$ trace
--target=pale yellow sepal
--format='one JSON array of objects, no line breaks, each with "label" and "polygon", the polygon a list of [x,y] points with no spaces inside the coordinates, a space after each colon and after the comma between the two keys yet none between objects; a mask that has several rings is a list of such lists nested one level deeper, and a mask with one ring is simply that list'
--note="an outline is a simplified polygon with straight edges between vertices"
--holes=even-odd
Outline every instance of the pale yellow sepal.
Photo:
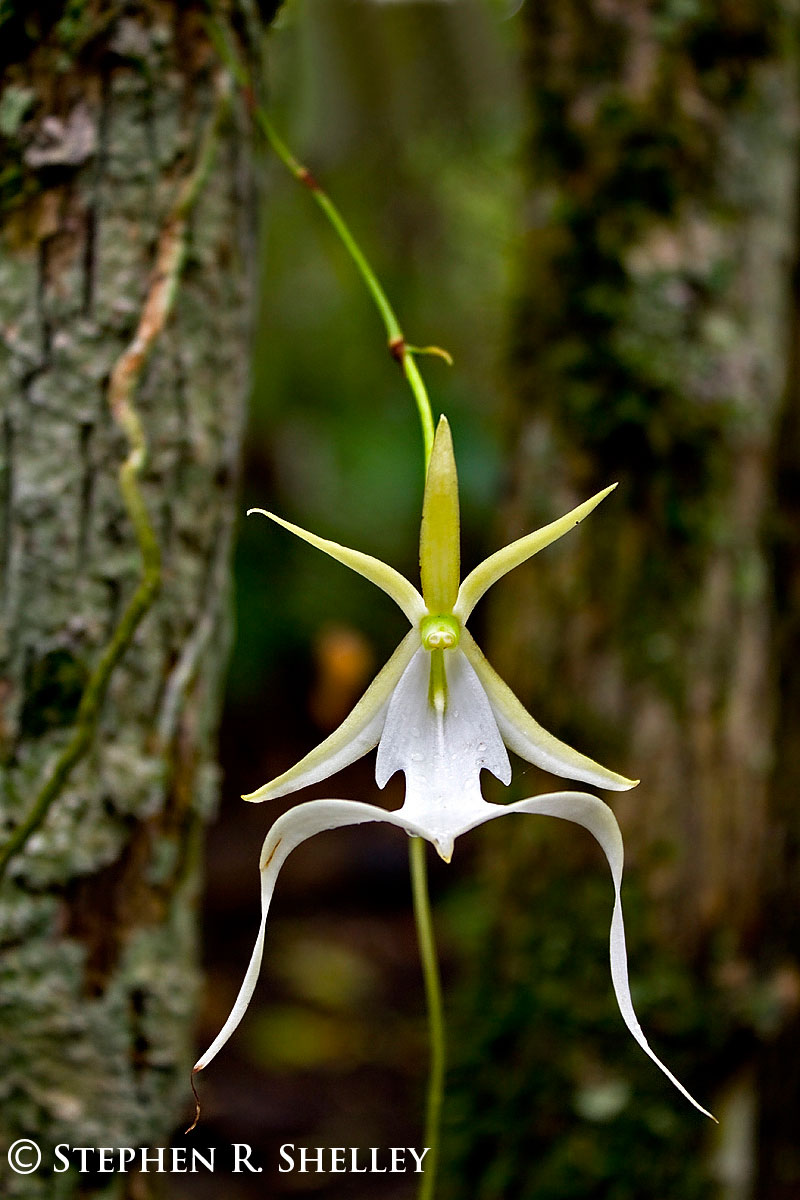
[{"label": "pale yellow sepal", "polygon": [[378,745],[383,729],[387,707],[397,684],[419,645],[417,630],[411,630],[406,636],[343,723],[326,739],[311,751],[293,767],[255,791],[241,798],[251,802],[259,802],[281,796],[320,781],[349,765]]},{"label": "pale yellow sepal", "polygon": [[461,584],[453,612],[462,622],[467,620],[475,606],[489,588],[507,573],[561,537],[593,511],[598,504],[617,487],[614,483],[578,506],[562,517],[519,539],[491,555],[476,567]]},{"label": "pale yellow sepal", "polygon": [[461,648],[475,671],[487,695],[503,740],[508,747],[527,761],[555,774],[587,783],[607,790],[628,790],[639,783],[606,768],[570,747],[548,732],[530,715],[508,686],[492,667],[466,629],[461,633]]},{"label": "pale yellow sepal", "polygon": [[372,556],[320,537],[295,525],[268,511],[260,508],[252,508],[247,511],[248,516],[254,513],[265,516],[370,581],[390,596],[412,624],[417,623],[425,613],[425,605],[418,591],[406,578],[393,568]]},{"label": "pale yellow sepal", "polygon": [[460,522],[457,474],[450,428],[446,418],[442,416],[437,427],[425,484],[420,535],[420,566],[423,598],[429,613],[435,614],[451,612],[459,591],[460,567]]}]

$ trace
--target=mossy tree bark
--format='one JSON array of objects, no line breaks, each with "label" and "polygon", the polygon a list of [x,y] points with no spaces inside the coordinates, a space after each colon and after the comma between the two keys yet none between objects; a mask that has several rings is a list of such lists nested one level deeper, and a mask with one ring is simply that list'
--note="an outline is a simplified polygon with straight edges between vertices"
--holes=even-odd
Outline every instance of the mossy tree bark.
[{"label": "mossy tree bark", "polygon": [[[785,1047],[796,1033],[800,985],[797,939],[798,709],[790,657],[797,635],[798,525],[774,522],[776,479],[796,506],[798,455],[793,276],[797,255],[798,161],[798,49],[789,6],[767,2],[683,6],[539,1],[520,10],[526,24],[531,178],[513,368],[517,405],[509,414],[516,450],[506,536],[546,521],[615,479],[621,486],[575,535],[509,580],[490,613],[489,644],[498,667],[540,719],[573,744],[643,783],[612,801],[625,836],[628,866],[625,896],[635,1001],[654,1046],[692,1091],[724,1119],[717,1139],[626,1038],[610,997],[605,942],[611,892],[595,850],[564,831],[522,830],[513,850],[492,830],[486,883],[495,899],[466,1008],[482,1030],[470,1068],[478,1136],[457,1147],[464,1198],[702,1195],[783,1200],[800,1188],[794,1121],[800,1094]],[[526,792],[546,782],[526,775]]]},{"label": "mossy tree bark", "polygon": [[9,5],[3,8],[0,203],[0,394],[2,398],[2,626],[0,638],[1,851],[22,827],[75,732],[85,688],[144,576],[141,556],[120,487],[119,468],[130,452],[122,418],[135,408],[148,449],[139,484],[161,557],[160,587],[110,675],[95,729],[36,827],[5,864],[0,925],[0,1160],[16,1137],[34,1137],[44,1149],[39,1173],[15,1176],[3,1166],[3,1190],[8,1196],[128,1195],[126,1177],[104,1176],[92,1182],[51,1171],[53,1145],[157,1146],[187,1114],[196,973],[196,905],[199,834],[216,801],[214,739],[227,641],[227,580],[235,482],[247,375],[255,212],[250,135],[225,100],[221,72],[203,26],[204,5],[140,4]]}]

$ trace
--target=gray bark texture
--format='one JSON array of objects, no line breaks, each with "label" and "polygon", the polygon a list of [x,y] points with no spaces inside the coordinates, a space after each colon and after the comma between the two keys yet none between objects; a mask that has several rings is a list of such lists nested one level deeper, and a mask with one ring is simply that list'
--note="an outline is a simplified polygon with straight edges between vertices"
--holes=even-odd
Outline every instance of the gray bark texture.
[{"label": "gray bark texture", "polygon": [[[0,708],[2,783],[0,849],[25,820],[75,729],[83,690],[143,575],[142,559],[120,489],[119,468],[131,449],[109,403],[110,380],[121,363],[135,381],[131,397],[148,446],[140,487],[161,554],[161,586],[111,675],[95,731],[39,825],[10,857],[0,893],[0,1153],[3,1193],[8,1196],[149,1195],[147,1181],[109,1175],[90,1181],[48,1171],[53,1145],[157,1146],[191,1111],[189,1084],[193,1019],[198,992],[196,929],[200,834],[216,803],[215,733],[228,640],[228,572],[234,494],[247,375],[254,223],[251,146],[234,109],[222,112],[219,66],[202,24],[203,6],[142,2],[5,7],[2,31],[3,80],[0,95],[0,397],[2,402]],[[159,290],[158,248],[171,236],[179,191],[197,167],[213,136],[214,159],[180,221],[185,253],[169,317],[143,362],[121,358]],[[6,1148],[18,1137],[35,1137],[45,1153],[42,1171],[24,1177],[5,1170]]]},{"label": "gray bark texture", "polygon": [[[493,852],[485,879],[495,901],[471,1015],[487,1014],[476,1058],[495,1067],[471,1082],[474,1111],[486,1134],[463,1149],[463,1197],[717,1196],[739,1200],[786,1200],[800,1189],[796,1118],[800,1096],[796,1051],[800,979],[797,935],[798,883],[797,527],[798,428],[796,296],[798,181],[798,47],[793,9],[768,2],[688,6],[542,0],[524,7],[531,130],[528,229],[514,346],[516,456],[507,534],[534,528],[616,479],[620,487],[561,547],[510,579],[491,612],[494,662],[541,721],[576,746],[643,783],[611,801],[626,840],[626,903],[634,992],[643,1026],[670,1067],[722,1120],[714,1136],[625,1041],[608,992],[603,927],[611,905],[603,867],[590,847],[561,831],[521,834],[510,853]],[[568,1062],[554,1065],[549,1047],[566,1036],[575,1040]],[[490,1149],[489,1111],[504,1133],[499,1156]],[[550,855],[536,854],[535,838],[546,838]],[[493,1175],[481,1174],[481,1161],[494,1157]]]}]

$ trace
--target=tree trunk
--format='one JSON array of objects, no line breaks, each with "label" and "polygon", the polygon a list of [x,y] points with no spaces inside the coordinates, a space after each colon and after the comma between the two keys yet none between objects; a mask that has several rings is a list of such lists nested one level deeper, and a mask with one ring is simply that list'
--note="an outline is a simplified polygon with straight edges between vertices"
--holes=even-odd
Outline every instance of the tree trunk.
[{"label": "tree trunk", "polygon": [[[5,1194],[12,1196],[128,1195],[134,1185],[123,1176],[52,1175],[53,1146],[157,1146],[187,1114],[193,1015],[197,993],[196,920],[199,835],[216,802],[215,733],[228,638],[227,585],[232,515],[247,369],[254,217],[250,147],[226,95],[203,21],[204,7],[142,0],[136,5],[12,5],[4,10],[1,53],[5,70],[0,105],[0,317],[2,369],[2,627],[0,671],[4,875],[0,932],[0,1146]],[[118,471],[125,460],[139,484],[156,542],[145,567]],[[6,1171],[6,1148],[19,1137],[35,1138],[43,1152],[42,1168],[29,1176]],[[98,686],[98,672],[117,638],[118,660]],[[142,467],[137,449],[137,416],[149,451]],[[95,690],[96,724],[86,688]]]},{"label": "tree trunk", "polygon": [[[797,253],[797,50],[787,13],[767,2],[657,10],[646,4],[540,2],[524,6],[532,125],[529,221],[513,360],[519,405],[510,415],[516,446],[507,535],[532,528],[616,479],[620,487],[572,538],[511,580],[490,612],[492,657],[539,719],[574,745],[643,783],[614,801],[627,849],[626,903],[634,996],[644,1028],[670,1067],[724,1122],[709,1153],[706,1127],[634,1047],[629,1056],[609,994],[603,942],[612,899],[596,854],[573,834],[528,831],[508,854],[493,831],[487,885],[495,898],[483,945],[483,971],[469,989],[469,1018],[480,1022],[477,1095],[485,1137],[457,1148],[465,1198],[719,1194],[734,1200],[784,1200],[800,1186],[796,1148],[797,1078],[786,1084],[786,1039],[795,1029],[800,992],[797,939],[798,709],[789,655],[797,636],[798,525],[780,524],[782,555],[772,556],[777,444],[782,487],[797,505],[797,381],[789,363],[793,268]],[[544,837],[558,852],[536,856],[535,841]],[[568,1035],[571,1043],[554,1062],[552,1047]],[[526,794],[546,784],[527,775]]]}]

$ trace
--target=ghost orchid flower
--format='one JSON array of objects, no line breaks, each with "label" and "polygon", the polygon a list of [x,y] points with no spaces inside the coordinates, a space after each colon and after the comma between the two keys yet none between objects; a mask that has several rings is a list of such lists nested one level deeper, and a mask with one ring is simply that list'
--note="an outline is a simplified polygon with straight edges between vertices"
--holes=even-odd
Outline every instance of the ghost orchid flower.
[{"label": "ghost orchid flower", "polygon": [[638,783],[611,771],[562,743],[535,722],[486,660],[464,625],[477,603],[493,583],[580,523],[614,488],[609,486],[564,516],[491,555],[459,583],[459,509],[456,468],[449,425],[443,416],[437,428],[425,486],[420,537],[421,594],[403,575],[373,557],[319,537],[261,509],[255,509],[388,592],[413,626],[341,727],[290,769],[243,799],[254,802],[280,796],[323,780],[377,746],[376,781],[381,789],[396,771],[405,772],[405,802],[397,812],[341,798],[302,802],[277,819],[268,833],[261,852],[261,920],[256,942],[238,997],[220,1033],[194,1066],[195,1073],[207,1066],[235,1031],[253,995],[262,959],[267,916],[278,873],[289,854],[303,841],[324,830],[372,822],[386,822],[431,842],[448,863],[457,837],[490,820],[518,812],[552,816],[582,825],[595,837],[609,862],[615,895],[610,934],[611,977],[622,1018],[635,1040],[690,1102],[710,1117],[652,1051],[636,1018],[630,993],[620,891],[623,862],[622,836],[609,806],[591,794],[573,791],[550,793],[503,806],[483,800],[479,773],[485,768],[507,785],[512,775],[506,745],[526,760],[555,774],[614,790],[627,790]]},{"label": "ghost orchid flower", "polygon": [[[603,767],[549,734],[531,717],[486,660],[465,626],[478,601],[497,580],[578,525],[617,485],[611,485],[564,516],[492,554],[460,583],[460,525],[456,467],[448,422],[443,416],[436,432],[425,487],[420,537],[421,594],[403,575],[373,557],[319,537],[259,508],[248,511],[264,515],[374,583],[393,599],[414,627],[339,728],[292,768],[243,798],[248,802],[279,797],[323,780],[378,746],[376,778],[381,789],[397,769],[407,773],[405,810],[430,812],[432,802],[463,814],[464,788],[479,795],[478,772],[484,766],[505,783],[510,782],[510,766],[502,742],[526,760],[556,775],[612,790],[627,790],[638,783]],[[454,719],[449,699],[457,680],[471,698],[469,711],[463,714],[459,759],[441,752],[437,740],[425,726],[434,711],[446,724]],[[489,744],[487,728],[502,740],[493,761],[482,761]],[[444,830],[438,850],[448,859],[453,844]]]}]

